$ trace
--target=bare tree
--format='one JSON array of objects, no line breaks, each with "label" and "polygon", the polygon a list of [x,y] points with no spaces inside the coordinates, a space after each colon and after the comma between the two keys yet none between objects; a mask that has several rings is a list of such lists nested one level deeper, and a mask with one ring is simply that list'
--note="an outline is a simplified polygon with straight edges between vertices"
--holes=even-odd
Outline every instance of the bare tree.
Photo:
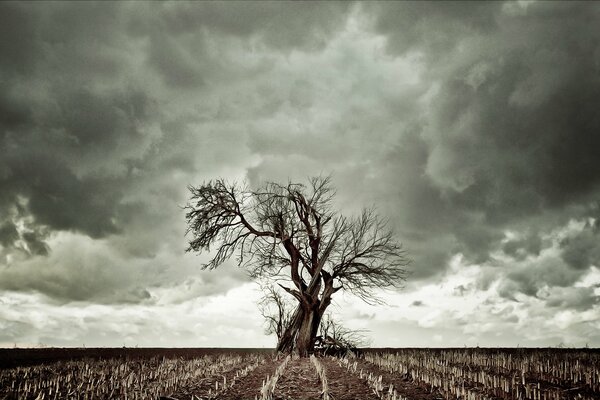
[{"label": "bare tree", "polygon": [[374,289],[398,286],[405,280],[408,261],[403,250],[384,220],[378,217],[372,209],[365,209],[356,217],[347,217],[336,213],[332,207],[334,192],[329,177],[310,178],[308,185],[292,183],[285,185],[270,182],[254,191],[244,185],[228,184],[223,180],[209,181],[198,187],[190,187],[191,199],[187,207],[188,232],[192,237],[187,251],[201,252],[216,246],[213,258],[203,268],[213,269],[232,256],[256,278],[265,278],[278,285],[295,299],[296,307],[288,323],[280,333],[277,350],[284,352],[296,351],[304,357],[312,351],[321,320],[335,293],[343,289],[370,303],[377,301],[373,294]]},{"label": "bare tree", "polygon": [[[368,346],[370,341],[365,334],[366,330],[353,330],[345,327],[339,322],[327,311],[326,314],[322,317],[315,342],[315,351],[335,354]],[[284,294],[273,285],[265,284],[262,287],[264,295],[259,304],[260,311],[265,320],[265,333],[269,335],[275,334],[279,341],[292,320],[294,308],[292,297],[286,298]]]},{"label": "bare tree", "polygon": [[292,307],[288,301],[278,292],[274,286],[270,285],[263,285],[262,288],[265,294],[263,298],[259,303],[259,309],[266,322],[266,326],[265,333],[269,335],[274,333],[279,341],[282,338],[286,328],[288,327],[292,319],[293,314]]}]

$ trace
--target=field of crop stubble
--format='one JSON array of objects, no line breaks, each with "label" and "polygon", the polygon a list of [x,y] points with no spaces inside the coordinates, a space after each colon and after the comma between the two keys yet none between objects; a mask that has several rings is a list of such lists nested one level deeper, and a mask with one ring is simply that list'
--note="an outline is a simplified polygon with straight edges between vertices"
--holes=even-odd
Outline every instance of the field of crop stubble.
[{"label": "field of crop stubble", "polygon": [[161,397],[177,399],[332,399],[406,399],[413,400],[458,399],[476,400],[491,399],[521,399],[544,400],[578,399],[585,400],[600,399],[600,351],[585,349],[370,349],[356,356],[299,358],[278,356],[267,350],[184,349],[0,349],[0,399],[157,399]]}]

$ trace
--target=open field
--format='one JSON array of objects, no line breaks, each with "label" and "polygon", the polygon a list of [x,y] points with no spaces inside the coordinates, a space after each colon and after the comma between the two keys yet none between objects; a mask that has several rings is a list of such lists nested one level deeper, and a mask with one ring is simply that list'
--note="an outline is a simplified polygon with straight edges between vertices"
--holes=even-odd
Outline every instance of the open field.
[{"label": "open field", "polygon": [[414,400],[459,399],[475,400],[496,399],[567,400],[573,399],[590,400],[600,398],[600,351],[584,349],[367,349],[357,356],[343,357],[314,357],[304,359],[276,356],[271,350],[251,349],[8,349],[0,350],[0,399],[155,399],[161,397],[179,399],[335,399],[407,399]]},{"label": "open field", "polygon": [[230,349],[226,348],[124,348],[30,348],[0,349],[0,369],[21,366],[25,366],[62,361],[69,361],[86,359],[90,360],[113,359],[135,360],[140,359],[149,359],[153,357],[160,357],[173,358],[180,357],[187,359],[209,355],[231,354],[238,355],[250,353],[272,353],[273,349],[234,348]]}]

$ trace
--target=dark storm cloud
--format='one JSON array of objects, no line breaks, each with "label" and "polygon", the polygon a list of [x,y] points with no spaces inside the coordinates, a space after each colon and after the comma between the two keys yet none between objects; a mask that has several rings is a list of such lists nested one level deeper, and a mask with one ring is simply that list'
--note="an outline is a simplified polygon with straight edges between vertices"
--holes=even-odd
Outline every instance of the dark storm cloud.
[{"label": "dark storm cloud", "polygon": [[128,29],[136,38],[149,38],[150,50],[147,58],[148,64],[160,74],[166,84],[180,90],[201,88],[231,78],[229,74],[248,73],[248,64],[235,71],[236,66],[226,61],[226,49],[221,48],[227,39],[234,39],[233,49],[237,45],[269,48],[287,53],[293,50],[308,51],[317,51],[325,47],[332,34],[343,25],[351,6],[350,2],[333,2],[322,4],[311,2],[208,2],[201,4],[187,2],[150,4],[132,16]]},{"label": "dark storm cloud", "polygon": [[34,28],[35,21],[29,14],[27,9],[15,3],[6,2],[1,5],[2,14],[0,12],[0,50],[3,55],[1,62],[3,75],[9,73],[22,73],[31,71],[32,65],[35,61],[35,55],[32,51],[35,45]]},{"label": "dark storm cloud", "polygon": [[[360,62],[346,64],[353,75],[339,74],[360,91],[340,94],[345,99],[337,106],[338,117],[321,130],[301,129],[283,133],[277,130],[253,132],[249,146],[264,159],[248,173],[251,180],[288,178],[290,170],[304,172],[296,178],[332,170],[341,196],[366,205],[374,204],[391,219],[414,261],[412,279],[428,278],[443,272],[451,256],[459,251],[475,264],[491,262],[493,253],[503,249],[507,255],[521,258],[538,254],[545,247],[540,235],[571,219],[590,216],[589,204],[600,188],[600,161],[594,149],[600,148],[600,121],[595,110],[600,103],[598,6],[594,4],[515,3],[399,2],[395,3],[364,3],[359,7],[371,18],[373,30],[385,36],[387,53],[392,57],[416,57],[421,82],[389,95],[376,80],[369,81],[375,72],[356,69]],[[525,236],[505,241],[505,233],[511,229],[525,232]],[[319,73],[308,80],[313,89]],[[312,109],[302,109],[307,121]],[[350,51],[344,56],[353,61]]]},{"label": "dark storm cloud", "polygon": [[387,47],[395,53],[403,53],[412,51],[424,52],[426,56],[435,59],[454,50],[463,38],[495,31],[496,25],[496,17],[502,6],[502,2],[484,3],[479,3],[455,1],[448,2],[420,1],[418,2],[368,2],[362,4],[368,12],[375,14],[375,29],[388,37]]},{"label": "dark storm cloud", "polygon": [[546,286],[550,286],[567,287],[572,285],[580,278],[580,274],[569,270],[559,259],[549,258],[537,262],[529,263],[524,267],[509,272],[503,285],[499,288],[499,293],[502,297],[509,298],[513,298],[518,292],[533,297],[538,295],[540,289]]},{"label": "dark storm cloud", "polygon": [[36,255],[47,256],[49,249],[47,245],[44,241],[46,235],[37,231],[30,231],[22,233],[22,238],[31,254]]},{"label": "dark storm cloud", "polygon": [[[244,134],[226,126],[228,119],[239,118],[242,105],[220,99],[221,81],[230,84],[267,71],[269,52],[320,51],[346,18],[351,5],[333,2],[319,7],[314,3],[175,3],[4,3],[0,4],[0,235],[3,290],[37,290],[61,301],[134,302],[147,300],[148,288],[177,290],[194,274],[189,261],[179,259],[183,253],[183,216],[176,213],[184,202],[185,188],[197,175],[241,162],[244,155]],[[50,241],[60,232],[82,234],[99,241],[85,244],[88,253],[77,251],[53,256]],[[236,272],[224,271],[229,276],[220,280],[205,278],[191,290],[183,290],[189,296],[217,293],[248,279]],[[165,265],[168,258],[179,260],[166,268],[167,276],[140,273],[154,264]],[[258,47],[265,55],[250,63],[237,53],[247,51],[249,45]],[[75,237],[65,236],[59,246],[79,243]],[[186,90],[192,97],[180,94]],[[197,127],[211,123],[210,128]]]},{"label": "dark storm cloud", "polygon": [[537,233],[531,233],[523,238],[512,239],[505,242],[502,248],[505,254],[509,255],[515,258],[522,258],[528,255],[533,255],[538,256],[542,248],[542,240]]},{"label": "dark storm cloud", "polygon": [[562,259],[572,268],[578,270],[585,270],[591,265],[600,266],[600,225],[597,219],[593,223],[587,222],[582,230],[573,235],[567,237],[562,240],[560,244]]},{"label": "dark storm cloud", "polygon": [[[56,107],[55,114],[39,123],[34,120],[22,124],[16,129],[5,128],[2,137],[1,163],[3,175],[0,179],[0,187],[3,192],[4,207],[16,203],[19,196],[25,199],[25,213],[30,213],[37,222],[56,230],[76,230],[95,237],[118,231],[118,209],[122,179],[107,174],[100,169],[104,163],[101,159],[112,152],[127,135],[135,135],[134,121],[135,103],[129,102],[124,110],[114,99],[100,99],[87,93],[75,93],[64,105]],[[97,172],[83,173],[86,161],[99,166]]]},{"label": "dark storm cloud", "polygon": [[[363,5],[374,14],[374,28],[386,36],[388,53],[396,55],[421,54],[425,65],[423,77],[433,84],[423,119],[421,138],[427,144],[425,173],[432,181],[420,180],[401,194],[409,197],[429,186],[429,202],[437,198],[435,207],[424,205],[408,207],[419,216],[433,211],[432,215],[414,223],[428,225],[428,218],[435,218],[435,224],[447,232],[452,232],[456,242],[445,248],[446,254],[459,250],[476,263],[489,261],[491,253],[499,248],[506,228],[523,228],[523,220],[533,216],[560,214],[570,205],[579,205],[581,214],[570,217],[586,217],[589,200],[597,195],[600,182],[600,161],[596,149],[600,148],[600,119],[596,110],[600,101],[600,33],[596,27],[600,18],[600,7],[594,3],[456,3],[399,2]],[[541,252],[541,239],[532,233],[522,242],[508,242],[503,245],[506,254]],[[584,253],[581,260],[571,260],[587,267],[590,261]],[[399,153],[397,163],[400,171],[405,165]],[[430,227],[423,232],[423,236],[431,235],[436,228]],[[411,144],[403,153],[411,152]]]},{"label": "dark storm cloud", "polygon": [[[594,110],[600,99],[600,68],[598,57],[600,34],[595,27],[600,14],[600,6],[583,3],[557,7],[552,3],[530,4],[523,16],[497,16],[501,29],[470,42],[474,50],[467,49],[465,55],[449,56],[454,67],[444,73],[440,89],[432,103],[432,126],[425,137],[430,141],[431,151],[428,162],[428,171],[438,183],[450,189],[454,200],[485,212],[491,221],[498,222],[544,207],[561,206],[571,201],[576,201],[596,188],[600,177],[600,161],[593,150],[600,144],[600,120]],[[496,58],[500,50],[504,56]]]},{"label": "dark storm cloud", "polygon": [[558,294],[555,294],[546,301],[546,303],[549,307],[566,309],[573,309],[581,311],[590,309],[595,305],[600,304],[600,297],[594,293],[595,289],[596,288],[591,287],[587,288],[578,288],[575,290],[568,290]]},{"label": "dark storm cloud", "polygon": [[12,246],[15,241],[19,239],[19,234],[15,225],[9,221],[5,221],[0,227],[0,244],[4,247]]},{"label": "dark storm cloud", "polygon": [[[94,4],[84,7],[79,4],[42,4],[2,3],[3,39],[0,50],[2,54],[0,109],[0,189],[0,208],[6,211],[17,206],[16,219],[32,218],[35,224],[53,230],[74,230],[97,238],[119,231],[122,219],[119,213],[123,177],[113,169],[123,162],[129,150],[142,143],[139,125],[149,118],[150,101],[146,94],[133,88],[108,87],[103,89],[93,87],[101,82],[97,72],[103,68],[99,58],[103,53],[103,48],[116,38],[107,27],[115,25],[116,11],[111,4],[104,7]],[[21,235],[32,253],[43,255],[48,252],[37,227]],[[113,69],[109,68],[106,72],[116,77]]]},{"label": "dark storm cloud", "polygon": [[[304,50],[317,50],[324,47],[333,33],[343,25],[351,6],[351,2],[329,2],[325,4],[310,2],[279,2],[261,1],[255,2],[235,1],[233,2],[210,2],[199,6],[193,3],[165,4],[158,13],[163,26],[175,35],[179,35],[204,29],[220,33],[248,39],[255,37],[271,47],[287,51],[296,48]],[[148,23],[145,21],[138,21],[140,25]]]},{"label": "dark storm cloud", "polygon": [[[19,186],[32,201],[32,211],[40,222],[61,229],[78,229],[95,237],[115,231],[110,222],[120,197],[118,191],[121,183],[105,173],[111,167],[107,157],[118,163],[129,162],[125,149],[145,144],[142,125],[158,113],[151,94],[134,79],[124,86],[118,85],[120,76],[130,74],[126,52],[139,37],[151,39],[147,61],[156,65],[170,83],[190,87],[204,79],[192,69],[212,63],[205,72],[213,75],[219,64],[207,59],[204,36],[222,33],[247,39],[252,36],[279,49],[318,48],[326,43],[327,38],[338,22],[343,20],[349,6],[343,3],[332,3],[322,7],[307,3],[285,5],[271,2],[230,4],[216,3],[195,4],[183,3],[142,5],[138,10],[114,3],[62,3],[33,5],[3,2],[2,23],[2,88],[0,98],[0,118],[3,155],[2,175],[5,197]],[[87,173],[89,163],[101,170]],[[180,38],[185,34],[190,35],[190,42]],[[83,219],[63,215],[71,212]],[[104,76],[114,80],[105,85]],[[91,201],[98,193],[105,197]],[[82,213],[84,207],[91,207],[88,213]]]}]

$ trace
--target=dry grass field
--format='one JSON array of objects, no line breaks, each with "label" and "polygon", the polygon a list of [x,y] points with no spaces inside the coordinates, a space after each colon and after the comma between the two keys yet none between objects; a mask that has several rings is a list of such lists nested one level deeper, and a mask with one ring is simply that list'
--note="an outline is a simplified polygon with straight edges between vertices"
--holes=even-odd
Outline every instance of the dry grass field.
[{"label": "dry grass field", "polygon": [[0,351],[0,399],[180,399],[322,399],[326,400],[359,399],[395,399],[418,400],[451,399],[480,400],[490,399],[573,400],[591,400],[600,398],[600,351],[582,349],[371,349],[344,357],[321,356],[306,358],[276,356],[272,351],[255,349],[13,349]]}]

